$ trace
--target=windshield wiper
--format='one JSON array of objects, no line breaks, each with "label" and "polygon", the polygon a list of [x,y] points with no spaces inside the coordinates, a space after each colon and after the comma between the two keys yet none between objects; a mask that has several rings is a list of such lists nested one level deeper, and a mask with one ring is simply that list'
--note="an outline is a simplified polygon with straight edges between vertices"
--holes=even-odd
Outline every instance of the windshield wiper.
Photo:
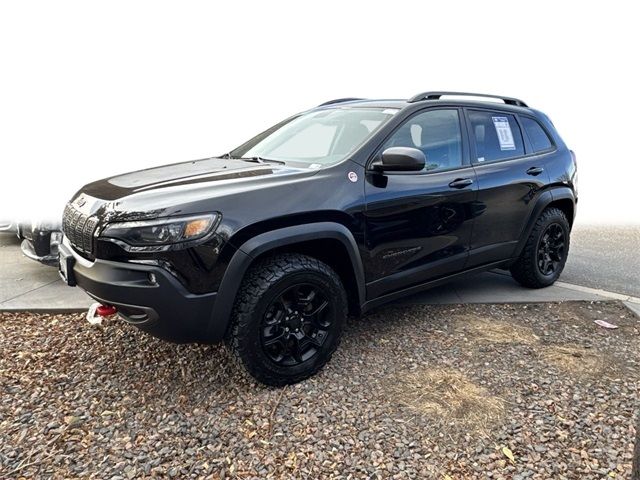
[{"label": "windshield wiper", "polygon": [[[241,157],[237,159],[248,162],[261,163],[261,164],[266,163],[274,163],[283,165],[287,164],[283,161],[271,159],[266,159],[258,156],[255,156],[251,157]],[[232,158],[234,157],[229,157]]]},{"label": "windshield wiper", "polygon": [[262,157],[257,156],[247,157],[242,157],[232,156],[231,153],[226,153],[216,158],[227,159],[240,160],[248,162],[261,163],[274,163],[279,164],[286,165],[286,162],[278,160],[271,159],[267,159]]}]

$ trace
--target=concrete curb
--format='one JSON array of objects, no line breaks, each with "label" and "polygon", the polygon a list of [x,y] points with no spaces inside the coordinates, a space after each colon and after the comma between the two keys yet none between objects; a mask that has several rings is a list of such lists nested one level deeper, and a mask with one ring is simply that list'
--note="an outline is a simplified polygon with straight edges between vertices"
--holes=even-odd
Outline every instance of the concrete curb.
[{"label": "concrete curb", "polygon": [[638,304],[640,304],[640,298],[623,294],[621,294],[604,290],[581,286],[563,282],[557,281],[554,285],[568,289],[585,293],[606,297],[612,299]]},{"label": "concrete curb", "polygon": [[640,304],[636,303],[628,302],[623,302],[623,303],[627,308],[629,310],[640,320]]}]

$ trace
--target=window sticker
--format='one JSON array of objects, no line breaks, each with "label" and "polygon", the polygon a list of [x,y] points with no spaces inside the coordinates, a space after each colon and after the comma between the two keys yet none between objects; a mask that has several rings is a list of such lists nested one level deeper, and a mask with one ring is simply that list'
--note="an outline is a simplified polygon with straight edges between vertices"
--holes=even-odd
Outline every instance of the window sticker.
[{"label": "window sticker", "polygon": [[515,150],[516,148],[513,135],[510,126],[509,122],[507,117],[496,117],[492,117],[492,118],[497,135],[501,151],[510,150]]}]

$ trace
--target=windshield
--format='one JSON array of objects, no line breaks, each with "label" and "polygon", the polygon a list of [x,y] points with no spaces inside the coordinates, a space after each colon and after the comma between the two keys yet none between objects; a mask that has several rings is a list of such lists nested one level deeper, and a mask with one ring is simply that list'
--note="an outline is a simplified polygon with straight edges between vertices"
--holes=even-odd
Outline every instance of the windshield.
[{"label": "windshield", "polygon": [[234,157],[259,158],[266,160],[290,161],[308,163],[318,167],[338,162],[344,159],[376,130],[396,113],[398,109],[380,108],[333,108],[301,114],[293,118],[274,130],[262,134],[231,153]]}]

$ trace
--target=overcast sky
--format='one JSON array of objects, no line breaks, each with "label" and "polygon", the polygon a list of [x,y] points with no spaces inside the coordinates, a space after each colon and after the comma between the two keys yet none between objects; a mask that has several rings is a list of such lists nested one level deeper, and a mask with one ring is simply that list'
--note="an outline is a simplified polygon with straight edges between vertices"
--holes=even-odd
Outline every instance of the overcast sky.
[{"label": "overcast sky", "polygon": [[201,158],[225,152],[284,117],[330,99],[340,97],[405,98],[424,90],[456,90],[495,93],[518,97],[548,114],[578,159],[580,184],[579,223],[640,223],[638,194],[640,174],[637,143],[639,30],[632,2],[607,2],[597,7],[581,2],[454,2],[342,2],[171,2],[157,1],[66,2],[3,2],[0,8],[0,179],[0,217],[59,216],[65,201],[86,182],[112,174],[172,162]]}]

